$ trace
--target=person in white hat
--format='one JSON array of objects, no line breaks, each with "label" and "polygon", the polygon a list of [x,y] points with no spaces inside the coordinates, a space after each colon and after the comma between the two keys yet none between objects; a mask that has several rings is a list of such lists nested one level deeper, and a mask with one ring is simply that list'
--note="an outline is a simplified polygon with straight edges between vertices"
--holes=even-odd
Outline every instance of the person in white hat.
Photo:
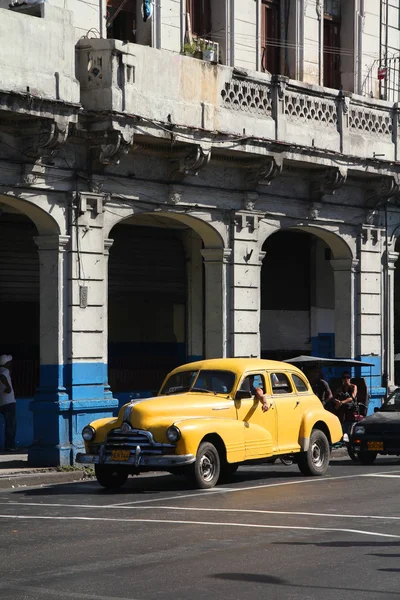
[{"label": "person in white hat", "polygon": [[16,418],[16,405],[15,396],[12,384],[9,367],[13,356],[4,354],[0,356],[0,412],[3,416],[5,421],[5,444],[4,448],[5,452],[12,452],[16,450],[15,445],[16,427],[17,423]]}]

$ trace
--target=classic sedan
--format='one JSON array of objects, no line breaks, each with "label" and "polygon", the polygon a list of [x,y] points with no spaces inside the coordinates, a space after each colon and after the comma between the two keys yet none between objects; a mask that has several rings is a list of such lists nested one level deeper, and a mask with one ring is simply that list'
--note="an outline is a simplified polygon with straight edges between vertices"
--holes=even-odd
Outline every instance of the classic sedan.
[{"label": "classic sedan", "polygon": [[289,455],[296,461],[302,473],[308,475],[323,475],[328,468],[331,446],[342,438],[341,425],[336,416],[324,410],[320,400],[315,396],[305,375],[294,366],[282,362],[254,359],[212,359],[187,364],[175,369],[168,375],[156,397],[134,400],[121,408],[118,417],[92,421],[82,431],[86,453],[77,454],[77,463],[94,464],[97,480],[104,487],[113,488],[123,485],[129,475],[149,471],[166,471],[186,475],[198,488],[212,488],[220,479],[230,477],[241,463]]},{"label": "classic sedan", "polygon": [[391,393],[380,408],[375,409],[374,414],[366,418],[354,426],[350,438],[350,448],[362,464],[369,465],[374,462],[378,454],[387,455],[395,455],[400,456],[400,388],[397,389]]}]

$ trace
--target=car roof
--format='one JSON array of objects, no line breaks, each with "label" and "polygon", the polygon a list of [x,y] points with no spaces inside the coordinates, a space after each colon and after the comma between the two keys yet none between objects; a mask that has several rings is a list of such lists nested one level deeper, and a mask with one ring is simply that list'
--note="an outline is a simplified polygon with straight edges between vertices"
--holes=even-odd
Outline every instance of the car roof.
[{"label": "car roof", "polygon": [[215,359],[206,359],[199,361],[187,363],[173,370],[172,372],[176,373],[190,369],[204,369],[227,370],[240,374],[245,371],[256,370],[270,370],[287,372],[288,371],[302,373],[298,368],[293,365],[278,361],[254,358],[217,358]]}]

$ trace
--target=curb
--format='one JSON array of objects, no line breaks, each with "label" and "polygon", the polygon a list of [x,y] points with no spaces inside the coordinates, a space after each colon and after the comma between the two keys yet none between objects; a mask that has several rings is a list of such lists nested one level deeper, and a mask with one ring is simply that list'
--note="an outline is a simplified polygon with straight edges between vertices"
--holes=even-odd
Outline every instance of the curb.
[{"label": "curb", "polygon": [[24,473],[19,472],[8,475],[4,475],[0,477],[0,490],[8,490],[12,489],[16,490],[21,488],[43,486],[64,483],[68,483],[95,480],[94,474],[92,478],[87,471],[82,471],[60,472],[53,470],[52,471]]}]

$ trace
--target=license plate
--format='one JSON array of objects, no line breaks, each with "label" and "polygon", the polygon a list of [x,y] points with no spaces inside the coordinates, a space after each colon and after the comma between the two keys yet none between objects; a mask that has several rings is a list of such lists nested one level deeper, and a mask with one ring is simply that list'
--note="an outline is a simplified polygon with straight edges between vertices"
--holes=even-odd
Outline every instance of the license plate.
[{"label": "license plate", "polygon": [[128,450],[112,450],[111,455],[111,460],[116,461],[125,461],[129,460],[130,455],[130,451]]},{"label": "license plate", "polygon": [[383,442],[379,441],[368,441],[367,443],[367,447],[369,451],[383,451],[384,449]]}]

